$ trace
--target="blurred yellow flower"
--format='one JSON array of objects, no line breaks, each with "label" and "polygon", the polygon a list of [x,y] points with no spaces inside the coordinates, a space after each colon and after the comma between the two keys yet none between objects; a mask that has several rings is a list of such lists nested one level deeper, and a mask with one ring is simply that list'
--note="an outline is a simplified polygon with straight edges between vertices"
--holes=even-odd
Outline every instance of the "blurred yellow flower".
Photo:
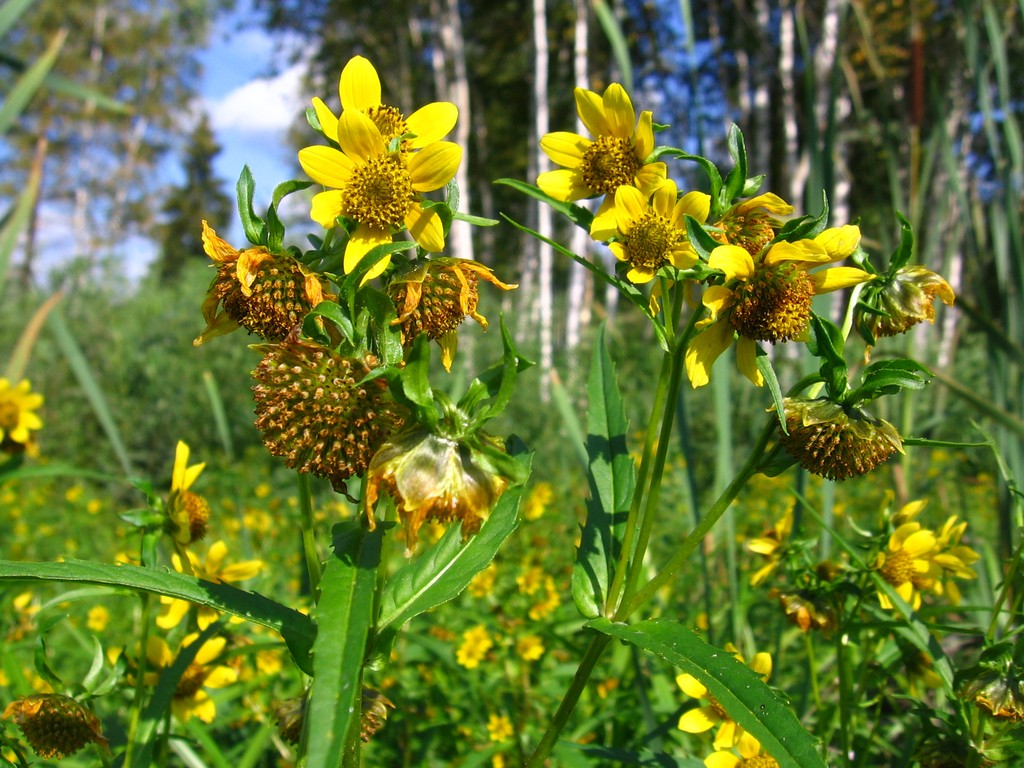
[{"label": "blurred yellow flower", "polygon": [[[931,589],[934,585],[932,558],[936,545],[936,535],[916,522],[906,522],[896,528],[890,537],[886,551],[878,553],[873,568],[878,570],[883,579],[890,584],[901,598],[916,610],[921,606],[921,589]],[[885,593],[879,591],[878,595],[881,607],[888,610],[893,608],[893,604]]]},{"label": "blurred yellow flower", "polygon": [[489,737],[492,742],[502,742],[510,740],[514,734],[514,729],[510,719],[505,715],[490,714],[487,727]]},{"label": "blurred yellow flower", "polygon": [[544,618],[551,614],[561,603],[561,598],[553,578],[549,576],[544,579],[545,595],[540,601],[536,603],[529,609],[528,614],[529,618],[536,621]]},{"label": "blurred yellow flower", "polygon": [[757,586],[764,582],[778,566],[781,560],[786,540],[792,532],[793,522],[792,508],[790,508],[783,517],[777,520],[764,536],[750,539],[745,544],[747,550],[765,558],[766,563],[750,577],[750,586]]},{"label": "blurred yellow flower", "polygon": [[[182,675],[171,701],[171,711],[177,719],[183,722],[194,716],[206,723],[211,723],[218,710],[205,689],[223,688],[238,680],[238,673],[230,667],[213,663],[223,652],[227,641],[222,637],[213,637],[201,645],[191,663]],[[172,665],[177,657],[162,637],[150,636],[146,651],[146,657],[151,665],[159,671]],[[192,645],[199,636],[197,632],[182,638],[179,652]],[[147,673],[147,683],[155,686],[159,672]]]},{"label": "blurred yellow flower", "polygon": [[540,566],[533,565],[528,567],[519,574],[516,578],[516,582],[519,588],[520,593],[528,595],[533,595],[543,586],[544,580],[544,573]]},{"label": "blurred yellow flower", "polygon": [[779,763],[766,753],[762,751],[760,743],[751,736],[745,740],[741,740],[737,746],[740,756],[730,751],[724,751],[720,750],[707,757],[704,762],[707,768],[779,768]]},{"label": "blurred yellow flower", "polygon": [[463,633],[463,641],[456,653],[456,659],[459,664],[468,669],[473,669],[479,666],[480,662],[484,659],[494,644],[486,628],[481,624]]},{"label": "blurred yellow flower", "polygon": [[171,532],[177,544],[184,546],[201,539],[206,535],[211,508],[205,499],[189,490],[205,467],[205,462],[188,466],[190,448],[185,442],[179,440],[176,445],[170,493],[167,506]]},{"label": "blurred yellow flower", "polygon": [[554,499],[554,490],[550,483],[544,481],[540,481],[534,485],[532,490],[523,505],[523,519],[530,521],[536,520],[543,516],[549,506]]},{"label": "blurred yellow flower", "polygon": [[[259,574],[265,566],[262,560],[248,560],[226,565],[224,561],[228,554],[227,544],[223,541],[216,541],[210,545],[205,560],[201,561],[191,550],[186,550],[188,569],[178,553],[172,554],[172,562],[176,571],[180,573],[191,573],[198,578],[217,583],[233,583],[251,578]],[[157,625],[164,629],[171,629],[179,625],[184,618],[192,604],[187,601],[161,596],[161,612],[156,621]],[[219,612],[207,606],[197,606],[197,623],[201,631],[219,618]]]},{"label": "blurred yellow flower", "polygon": [[528,662],[532,662],[539,659],[543,656],[545,649],[542,639],[536,635],[525,635],[517,639],[516,646],[516,653],[524,660]]},{"label": "blurred yellow flower", "polygon": [[[716,749],[727,749],[740,745],[741,751],[755,749],[756,740],[734,721],[703,684],[690,674],[684,673],[677,676],[676,682],[686,695],[707,702],[703,706],[689,710],[680,717],[677,728],[688,733],[702,733],[719,726],[713,744]],[[770,675],[772,668],[772,660],[770,654],[762,652],[756,654],[748,666],[766,681]],[[732,644],[727,644],[724,649],[742,663],[748,663]]]},{"label": "blurred yellow flower", "polygon": [[89,609],[87,616],[87,627],[94,632],[100,632],[104,630],[108,623],[110,615],[109,610],[100,604]]},{"label": "blurred yellow flower", "polygon": [[488,567],[477,573],[473,578],[468,586],[468,592],[474,597],[480,598],[490,595],[493,591],[497,573],[497,568],[496,564],[492,562]]},{"label": "blurred yellow flower", "polygon": [[15,386],[6,378],[0,376],[0,451],[11,453],[19,453],[28,448],[32,440],[32,432],[42,428],[42,422],[36,412],[44,404],[42,395],[32,392],[29,380],[22,380]]}]

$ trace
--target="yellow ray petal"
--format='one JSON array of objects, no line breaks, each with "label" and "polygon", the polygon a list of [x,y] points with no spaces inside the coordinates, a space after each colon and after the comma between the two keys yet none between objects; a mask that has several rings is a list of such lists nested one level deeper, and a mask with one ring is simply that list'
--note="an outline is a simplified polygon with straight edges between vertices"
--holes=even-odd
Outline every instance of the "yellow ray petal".
[{"label": "yellow ray petal", "polygon": [[338,150],[327,146],[313,146],[301,149],[298,154],[299,163],[308,176],[318,183],[328,187],[337,188],[345,186],[350,180],[356,165],[351,159]]},{"label": "yellow ray petal", "polygon": [[541,140],[540,144],[541,148],[550,159],[558,165],[571,168],[578,168],[586,149],[593,144],[591,140],[577,134],[569,132],[554,132],[545,135]]},{"label": "yellow ray petal", "polygon": [[435,210],[424,208],[414,202],[405,218],[405,223],[410,233],[419,245],[430,252],[437,253],[444,249],[444,236],[443,223]]},{"label": "yellow ray petal", "polygon": [[540,174],[536,181],[537,186],[546,194],[559,201],[573,201],[583,199],[592,195],[592,191],[584,182],[582,176],[578,170],[558,169]]},{"label": "yellow ray petal", "polygon": [[238,677],[238,671],[230,667],[221,665],[213,668],[209,673],[203,682],[203,686],[209,688],[223,688],[237,681]]},{"label": "yellow ray petal", "polygon": [[726,281],[737,279],[746,280],[754,275],[754,264],[752,258],[746,249],[733,245],[723,245],[715,248],[710,254],[708,264],[710,268],[720,270],[725,273]]},{"label": "yellow ray petal", "polygon": [[381,86],[378,74],[372,64],[365,58],[361,56],[353,56],[343,69],[339,82],[339,94],[343,110],[355,110],[364,112],[382,104],[381,95]]},{"label": "yellow ray petal", "polygon": [[930,551],[935,547],[936,541],[935,535],[930,530],[922,529],[911,534],[903,543],[902,550],[912,558],[916,558]]},{"label": "yellow ray petal", "polygon": [[630,139],[633,135],[636,122],[635,111],[629,96],[623,87],[617,83],[611,83],[605,91],[603,97],[604,112],[609,128],[611,136],[623,139]]},{"label": "yellow ray petal", "polygon": [[702,707],[687,711],[680,717],[677,727],[681,730],[688,733],[703,733],[712,728],[718,722],[718,719],[713,719],[710,713],[710,708],[706,707]]},{"label": "yellow ray petal", "polygon": [[701,302],[709,309],[711,319],[716,320],[721,313],[733,303],[734,294],[730,289],[724,286],[709,286],[705,291]]},{"label": "yellow ray petal", "polygon": [[733,341],[733,330],[726,322],[717,322],[706,329],[692,340],[686,354],[685,362],[688,378],[692,386],[696,388],[707,384],[710,380],[710,370],[717,359]]},{"label": "yellow ray petal", "polygon": [[736,353],[737,357],[737,364],[740,370],[754,385],[759,387],[764,385],[764,380],[762,375],[756,364],[756,355],[757,349],[756,342],[741,336],[737,341]]},{"label": "yellow ray petal", "polygon": [[831,261],[838,261],[851,255],[856,250],[861,238],[860,228],[852,224],[824,230],[815,237],[814,241],[824,247],[828,253]]},{"label": "yellow ray petal", "polygon": [[626,277],[629,281],[637,285],[646,283],[650,281],[654,278],[656,271],[646,267],[634,266],[627,271]]},{"label": "yellow ray petal", "polygon": [[424,192],[440,189],[454,178],[462,158],[462,148],[453,142],[436,141],[411,156],[408,165],[412,186],[415,191]]},{"label": "yellow ray petal", "polygon": [[708,768],[738,768],[741,764],[741,759],[730,752],[722,751],[717,751],[705,758],[704,765]]},{"label": "yellow ray petal", "polygon": [[339,190],[329,190],[315,194],[312,200],[310,218],[328,230],[336,225],[336,220],[343,212],[344,193]]},{"label": "yellow ray petal", "polygon": [[410,146],[414,149],[420,149],[428,144],[443,139],[454,127],[458,119],[458,108],[450,102],[433,102],[422,107],[410,115],[406,120],[407,127],[411,133],[415,134],[415,138],[410,141]]},{"label": "yellow ray petal", "polygon": [[667,180],[653,195],[651,199],[651,208],[659,215],[667,220],[671,220],[676,202],[676,198],[678,193],[677,186],[673,180]]},{"label": "yellow ray petal", "polygon": [[238,258],[238,251],[218,236],[214,230],[208,226],[205,220],[202,223],[202,239],[204,250],[208,256],[216,262],[221,263],[233,261]]},{"label": "yellow ray petal", "polygon": [[343,152],[350,158],[358,163],[366,162],[381,156],[386,153],[386,146],[379,129],[369,116],[362,112],[350,109],[343,112],[339,118],[338,129],[338,141]]},{"label": "yellow ray petal", "polygon": [[706,687],[702,684],[693,676],[687,673],[677,675],[676,680],[677,684],[683,692],[689,697],[698,699],[704,697],[708,692]]},{"label": "yellow ray petal", "polygon": [[578,116],[592,136],[597,137],[610,135],[610,129],[608,121],[605,115],[605,110],[602,98],[595,92],[580,88],[575,88],[574,95]]},{"label": "yellow ray petal", "polygon": [[874,276],[863,270],[852,267],[835,267],[822,270],[810,275],[813,286],[816,294],[821,294],[852,286],[872,280]]},{"label": "yellow ray petal", "polygon": [[705,223],[710,211],[710,195],[697,191],[692,191],[685,194],[677,201],[673,210],[671,219],[674,226],[685,230],[685,215],[690,215],[701,223]]},{"label": "yellow ray petal", "polygon": [[590,235],[595,241],[606,242],[618,234],[618,228],[614,195],[606,195],[592,221],[590,227]]},{"label": "yellow ray petal", "polygon": [[713,741],[713,746],[717,749],[727,749],[734,746],[738,742],[739,738],[742,733],[738,728],[735,722],[727,719],[723,721]]},{"label": "yellow ray petal", "polygon": [[[383,229],[360,224],[350,237],[345,249],[344,260],[344,270],[346,274],[350,274],[371,249],[380,244],[392,242],[391,233]],[[372,279],[383,272],[387,267],[390,261],[390,254],[377,262],[364,277],[364,281]]]},{"label": "yellow ray petal", "polygon": [[627,234],[631,231],[633,224],[647,213],[649,209],[648,199],[637,188],[628,186],[620,186],[616,190],[614,195],[617,227],[620,232]]},{"label": "yellow ray petal", "polygon": [[338,118],[319,97],[314,97],[312,103],[319,122],[325,136],[332,140],[337,141]]},{"label": "yellow ray petal", "polygon": [[636,157],[642,161],[647,158],[654,149],[655,143],[652,115],[651,111],[642,111],[636,129],[634,144],[634,153]]},{"label": "yellow ray petal", "polygon": [[744,212],[752,210],[759,207],[765,208],[768,212],[777,214],[786,215],[790,214],[794,211],[794,207],[786,202],[776,194],[772,193],[766,193],[756,196],[736,207],[738,212]]},{"label": "yellow ray petal", "polygon": [[635,176],[635,183],[642,193],[649,196],[667,182],[667,167],[665,163],[660,161],[642,166]]}]

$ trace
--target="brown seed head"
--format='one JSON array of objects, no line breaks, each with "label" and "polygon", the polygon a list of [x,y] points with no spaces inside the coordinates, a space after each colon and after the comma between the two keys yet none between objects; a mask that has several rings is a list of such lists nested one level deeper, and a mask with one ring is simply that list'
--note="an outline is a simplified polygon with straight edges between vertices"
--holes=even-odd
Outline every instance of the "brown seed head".
[{"label": "brown seed head", "polygon": [[40,757],[61,759],[77,752],[90,743],[95,743],[106,749],[108,741],[102,736],[100,721],[94,714],[74,699],[60,694],[37,694],[13,701],[2,714],[5,719],[12,719],[33,749]]}]

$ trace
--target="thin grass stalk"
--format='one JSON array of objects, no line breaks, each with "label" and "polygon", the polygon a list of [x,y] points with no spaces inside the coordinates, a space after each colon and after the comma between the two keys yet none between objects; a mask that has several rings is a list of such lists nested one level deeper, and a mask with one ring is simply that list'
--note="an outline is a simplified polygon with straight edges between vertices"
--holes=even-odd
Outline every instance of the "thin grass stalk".
[{"label": "thin grass stalk", "polygon": [[311,593],[316,595],[322,573],[322,564],[317,550],[315,536],[315,525],[313,515],[312,500],[309,475],[304,473],[297,473],[302,546]]}]

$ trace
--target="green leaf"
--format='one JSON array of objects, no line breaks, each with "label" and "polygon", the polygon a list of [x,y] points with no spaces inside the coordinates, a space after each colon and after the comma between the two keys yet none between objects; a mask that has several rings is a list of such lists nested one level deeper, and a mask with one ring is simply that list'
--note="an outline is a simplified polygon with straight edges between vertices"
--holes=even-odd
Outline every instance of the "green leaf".
[{"label": "green leaf", "polygon": [[921,364],[907,359],[879,361],[865,369],[862,384],[847,395],[844,399],[845,404],[852,405],[862,401],[869,401],[884,395],[894,394],[904,389],[920,390],[928,385],[933,374]]},{"label": "green leaf", "polygon": [[367,284],[357,294],[358,304],[367,310],[369,317],[369,333],[373,343],[372,348],[383,366],[400,365],[404,355],[401,328],[397,325],[393,325],[391,321],[397,319],[397,315],[394,304],[386,294]]},{"label": "green leaf", "polygon": [[[477,378],[473,383],[483,385],[483,390],[493,400],[478,410],[468,431],[475,431],[487,421],[503,412],[511,400],[522,360],[519,356],[503,315],[500,316],[500,325],[503,348],[503,357],[499,368],[489,368],[482,376]],[[467,397],[460,400],[460,407],[468,408],[472,402],[473,407],[479,400],[479,395],[470,400],[470,393],[467,391]],[[470,390],[475,388],[471,385]]]},{"label": "green leaf", "polygon": [[784,434],[788,434],[786,423],[782,391],[770,360],[767,354],[759,344],[756,344],[756,364],[764,379],[772,396],[780,427]]},{"label": "green leaf", "polygon": [[327,346],[331,346],[332,342],[330,336],[321,329],[315,318],[321,317],[327,319],[335,325],[345,340],[350,344],[354,344],[355,329],[352,320],[346,313],[344,308],[335,302],[328,300],[324,300],[317,304],[306,316],[303,321],[303,334]]},{"label": "green leaf", "polygon": [[281,200],[288,195],[297,191],[301,191],[306,189],[313,185],[313,181],[295,180],[287,180],[277,185],[273,192],[271,205],[276,209],[279,209]]},{"label": "green leaf", "polygon": [[356,295],[362,283],[364,278],[377,263],[395,253],[415,248],[417,244],[413,241],[403,241],[383,243],[374,247],[368,251],[356,265],[352,272],[347,275],[341,285],[340,298],[341,302],[349,308],[351,315],[355,315],[356,305]]},{"label": "green leaf", "polygon": [[723,244],[713,239],[704,228],[699,221],[687,213],[684,218],[688,239],[702,260],[706,262],[713,250]]},{"label": "green leaf", "polygon": [[822,212],[815,217],[809,215],[800,217],[786,222],[777,234],[774,240],[779,241],[783,240],[792,242],[802,239],[812,238],[824,230],[827,224],[829,213],[828,198],[823,194],[823,201]]},{"label": "green leaf", "polygon": [[250,168],[244,165],[236,185],[237,206],[244,232],[248,241],[255,245],[265,245],[265,222],[254,213],[253,200],[255,184]]},{"label": "green leaf", "polygon": [[[451,525],[441,538],[423,553],[403,566],[388,580],[381,597],[381,606],[373,648],[373,656],[386,658],[397,634],[410,619],[456,597],[466,588],[474,576],[489,565],[500,547],[518,526],[518,509],[523,489],[517,486],[504,493],[477,534],[463,544],[460,526]],[[516,459],[527,473],[530,468],[530,457],[520,456]]]},{"label": "green leaf", "polygon": [[594,345],[594,355],[588,381],[587,440],[589,496],[587,502],[587,516],[573,568],[572,589],[577,608],[584,616],[593,617],[603,614],[608,598],[607,592],[620,551],[622,528],[626,519],[635,488],[635,466],[626,443],[627,421],[622,397],[619,391],[613,362],[608,351],[605,327],[602,325]]},{"label": "green leaf", "polygon": [[655,619],[631,625],[611,622],[603,617],[587,623],[587,627],[627,642],[652,653],[694,677],[707,688],[733,720],[754,736],[766,751],[781,765],[794,768],[825,768],[826,764],[819,754],[816,741],[774,691],[752,670],[729,653],[706,643],[692,631],[676,622],[665,619]]},{"label": "green leaf", "polygon": [[545,193],[537,187],[516,179],[502,178],[495,181],[495,183],[511,187],[537,200],[545,203],[554,210],[567,218],[573,223],[589,232],[593,214],[585,208],[570,202],[559,201]]},{"label": "green leaf", "polygon": [[717,220],[724,209],[720,200],[723,183],[721,173],[711,160],[702,156],[690,154],[673,147],[660,146],[656,148],[646,160],[650,161],[665,156],[695,162],[704,169],[709,179],[711,203],[711,210],[709,214],[709,220]]},{"label": "green leaf", "polygon": [[25,12],[35,4],[36,0],[5,0],[0,7],[0,36],[5,35]]},{"label": "green leaf", "polygon": [[164,572],[127,564],[112,565],[76,560],[53,563],[26,563],[0,560],[0,582],[44,581],[97,584],[171,597],[210,607],[276,630],[282,635],[299,667],[306,671],[310,670],[308,658],[317,628],[308,617],[259,594],[245,591],[224,583],[215,583],[176,573]]},{"label": "green leaf", "polygon": [[2,224],[0,228],[0,294],[3,291],[11,256],[17,244],[22,233],[26,228],[33,211],[41,183],[42,167],[37,165],[33,167],[30,171],[25,184],[12,209],[8,210],[0,220]]},{"label": "green leaf", "polygon": [[901,268],[907,265],[913,257],[914,245],[914,237],[912,225],[903,215],[897,212],[897,215],[901,223],[901,235],[899,244],[891,256],[887,275],[891,277]]},{"label": "green leaf", "polygon": [[283,248],[283,244],[285,233],[285,227],[277,213],[276,206],[272,204],[267,210],[266,225],[266,248],[273,253],[280,253]]},{"label": "green leaf", "polygon": [[383,524],[372,531],[363,531],[360,520],[352,520],[334,525],[334,554],[326,562],[320,585],[320,597],[316,608],[317,637],[313,647],[313,679],[306,711],[303,740],[306,756],[305,768],[336,768],[340,766],[353,725],[360,717],[358,698],[361,694],[361,676],[367,639],[373,615],[374,594],[384,529]]},{"label": "green leaf", "polygon": [[486,226],[488,227],[497,225],[501,222],[498,220],[464,213],[456,211],[454,215],[454,220],[463,221],[475,226]]},{"label": "green leaf", "polygon": [[736,124],[731,124],[728,134],[728,150],[734,164],[725,180],[725,186],[721,194],[723,206],[727,206],[742,195],[747,181],[747,158],[742,133]]},{"label": "green leaf", "polygon": [[398,375],[400,391],[392,390],[396,397],[415,410],[417,421],[428,428],[435,426],[439,417],[434,402],[434,394],[429,380],[431,349],[429,340],[425,334],[420,334],[414,341],[404,367]]},{"label": "green leaf", "polygon": [[5,96],[3,103],[0,107],[0,135],[4,135],[20,116],[29,102],[42,85],[44,80],[56,61],[68,33],[65,29],[55,35],[43,53],[24,73]]}]

